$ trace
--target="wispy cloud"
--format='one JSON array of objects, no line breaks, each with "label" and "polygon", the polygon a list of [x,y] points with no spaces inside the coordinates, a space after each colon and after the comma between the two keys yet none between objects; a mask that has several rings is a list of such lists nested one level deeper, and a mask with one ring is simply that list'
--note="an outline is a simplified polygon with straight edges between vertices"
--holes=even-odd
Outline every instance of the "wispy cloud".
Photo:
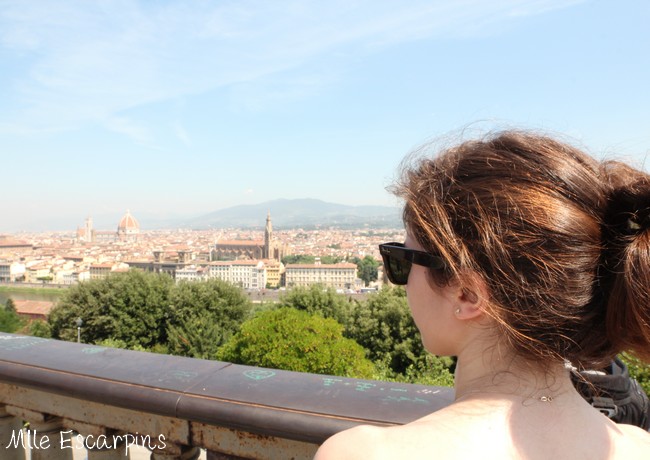
[{"label": "wispy cloud", "polygon": [[177,138],[186,146],[191,146],[192,144],[190,137],[187,131],[181,122],[177,121],[172,124],[172,129]]},{"label": "wispy cloud", "polygon": [[[542,13],[576,3],[559,0],[440,1],[388,2],[365,0],[350,2],[342,0],[326,2],[294,0],[267,2],[254,0],[235,2],[142,2],[126,0],[106,2],[69,1],[47,2],[0,1],[0,52],[12,70],[1,79],[13,103],[0,114],[0,131],[14,131],[72,129],[83,123],[96,123],[145,143],[152,141],[146,129],[123,115],[126,111],[153,103],[200,93],[221,87],[234,87],[233,99],[244,110],[258,110],[261,106],[287,98],[306,97],[310,91],[318,91],[336,72],[309,75],[303,67],[327,53],[349,53],[368,52],[401,42],[476,33],[476,23],[484,27],[519,17]],[[173,129],[182,142],[190,142],[187,134],[179,125]],[[293,84],[278,84],[280,74]]]},{"label": "wispy cloud", "polygon": [[155,147],[155,142],[151,134],[147,128],[128,118],[117,116],[111,116],[113,117],[108,117],[103,120],[104,126],[108,129],[115,132],[123,134],[133,139],[139,144],[150,147]]}]

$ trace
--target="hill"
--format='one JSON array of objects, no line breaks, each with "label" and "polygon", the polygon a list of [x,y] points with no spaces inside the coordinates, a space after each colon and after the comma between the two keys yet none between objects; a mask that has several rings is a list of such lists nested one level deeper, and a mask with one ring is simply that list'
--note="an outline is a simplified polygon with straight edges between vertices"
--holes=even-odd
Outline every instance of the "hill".
[{"label": "hill", "polygon": [[380,228],[401,227],[401,220],[400,211],[397,207],[379,206],[352,206],[330,203],[315,199],[280,199],[257,204],[235,206],[216,211],[185,221],[182,226],[198,229],[236,227],[264,227],[267,213],[271,213],[274,228],[309,228],[318,227],[361,228],[365,227]]}]

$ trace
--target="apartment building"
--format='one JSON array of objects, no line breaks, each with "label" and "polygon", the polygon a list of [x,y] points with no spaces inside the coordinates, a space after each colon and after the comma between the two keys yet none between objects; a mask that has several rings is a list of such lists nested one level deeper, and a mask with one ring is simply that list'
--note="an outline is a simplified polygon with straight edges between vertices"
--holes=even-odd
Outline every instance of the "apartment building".
[{"label": "apartment building", "polygon": [[23,279],[25,274],[25,264],[20,263],[16,262],[6,261],[0,261],[0,282],[12,282]]},{"label": "apartment building", "polygon": [[263,261],[251,260],[236,260],[234,261],[223,261],[211,262],[208,266],[208,277],[221,279],[246,289],[264,289],[267,284],[267,275],[265,265]]},{"label": "apartment building", "polygon": [[206,267],[198,267],[194,265],[189,265],[184,267],[175,269],[175,279],[177,283],[183,281],[201,281],[205,279],[208,275],[208,271]]},{"label": "apartment building", "polygon": [[337,289],[354,289],[357,276],[357,265],[350,263],[326,264],[321,264],[317,257],[315,264],[288,264],[285,269],[285,282],[287,287],[307,286],[315,284],[319,284]]},{"label": "apartment building", "polygon": [[91,264],[89,270],[89,278],[92,280],[106,278],[110,274],[114,272],[125,272],[129,270],[129,265],[125,263],[121,263],[101,263]]}]

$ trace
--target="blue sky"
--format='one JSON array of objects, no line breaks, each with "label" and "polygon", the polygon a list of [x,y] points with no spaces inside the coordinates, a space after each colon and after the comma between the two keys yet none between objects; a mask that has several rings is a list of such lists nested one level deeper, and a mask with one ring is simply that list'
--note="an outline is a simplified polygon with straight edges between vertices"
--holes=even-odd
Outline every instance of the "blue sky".
[{"label": "blue sky", "polygon": [[421,1],[344,0],[312,1],[21,1],[0,1],[0,167],[3,193],[0,199],[0,232],[73,229],[88,216],[114,222],[128,209],[137,217],[195,216],[234,205],[259,203],[278,198],[315,198],[343,204],[398,205],[386,189],[406,153],[423,142],[466,128],[521,127],[563,133],[599,157],[624,157],[643,165],[650,150],[650,3],[642,1],[495,0]]}]

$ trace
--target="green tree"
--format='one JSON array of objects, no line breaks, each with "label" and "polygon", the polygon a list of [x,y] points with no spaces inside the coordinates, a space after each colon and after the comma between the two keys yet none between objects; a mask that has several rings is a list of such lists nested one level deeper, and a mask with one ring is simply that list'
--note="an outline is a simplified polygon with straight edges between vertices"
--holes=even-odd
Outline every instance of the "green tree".
[{"label": "green tree", "polygon": [[437,386],[444,386],[453,387],[454,383],[454,377],[449,368],[452,362],[451,358],[443,357],[438,357],[427,353],[421,357],[414,363],[408,366],[405,372],[401,374],[395,372],[387,366],[382,363],[378,365],[378,373],[375,378],[378,380]]},{"label": "green tree", "polygon": [[32,336],[44,338],[51,338],[52,336],[51,329],[49,323],[45,321],[41,320],[36,320],[29,323],[28,334]]},{"label": "green tree", "polygon": [[8,299],[5,305],[0,308],[0,332],[4,332],[13,333],[19,330],[25,325],[25,321],[16,313],[15,306],[12,299]]},{"label": "green tree", "polygon": [[82,318],[81,338],[84,343],[97,343],[108,338],[124,342],[128,348],[142,347],[147,348],[166,341],[166,322],[169,314],[170,294],[174,282],[168,275],[149,273],[136,270],[131,270],[125,273],[114,273],[103,279],[87,281],[72,287],[64,294],[50,314],[48,320],[54,338],[75,341],[77,336],[77,318]]},{"label": "green tree", "polygon": [[315,257],[310,255],[296,254],[292,255],[288,255],[283,257],[281,261],[284,265],[293,264],[313,264],[315,260]]},{"label": "green tree", "polygon": [[335,264],[343,262],[344,259],[340,256],[332,256],[326,255],[320,257],[320,262],[323,264]]},{"label": "green tree", "polygon": [[647,394],[650,396],[650,365],[642,361],[638,358],[628,353],[623,353],[621,356],[622,360],[627,364],[629,373],[631,377],[636,379]]},{"label": "green tree", "polygon": [[358,277],[363,280],[366,286],[368,286],[370,282],[378,280],[378,268],[380,264],[374,257],[368,255],[361,259],[356,257],[351,260],[357,265],[357,269]]},{"label": "green tree", "polygon": [[347,327],[350,315],[351,305],[345,296],[339,294],[332,288],[326,288],[322,285],[313,285],[306,287],[294,287],[279,298],[279,307],[290,307],[307,312],[311,314],[318,314],[326,318],[333,318],[341,324]]},{"label": "green tree", "polygon": [[222,347],[218,355],[219,359],[236,363],[295,371],[363,378],[370,378],[375,372],[373,364],[365,358],[364,349],[352,340],[344,338],[342,334],[343,327],[333,319],[328,319],[291,308],[286,307],[259,313],[256,317],[244,323],[238,333]]},{"label": "green tree", "polygon": [[15,305],[15,303],[12,298],[8,298],[5,303],[5,310],[9,312],[17,313]]},{"label": "green tree", "polygon": [[412,319],[406,298],[405,290],[400,287],[386,287],[376,294],[372,294],[364,303],[359,303],[352,310],[351,318],[345,336],[351,338],[368,350],[368,357],[374,362],[382,362],[391,370],[397,374],[404,374],[410,366],[416,365],[426,354],[421,342],[420,334]]},{"label": "green tree", "polygon": [[182,282],[173,289],[170,298],[171,307],[167,333],[169,353],[206,359],[214,359],[219,347],[238,331],[241,324],[248,318],[252,308],[252,304],[241,289],[219,279],[214,279],[204,282]]},{"label": "green tree", "polygon": [[97,345],[109,348],[130,349],[138,351],[146,351],[142,346],[135,344],[133,348],[129,348],[126,342],[122,340],[110,338],[108,338],[101,341],[96,344]]},{"label": "green tree", "polygon": [[[284,265],[291,264],[314,264],[317,256],[301,254],[295,255],[290,255],[283,257],[281,261]],[[326,264],[334,264],[342,262],[344,259],[340,256],[335,256],[325,255],[323,256],[318,256],[321,263]]]}]

